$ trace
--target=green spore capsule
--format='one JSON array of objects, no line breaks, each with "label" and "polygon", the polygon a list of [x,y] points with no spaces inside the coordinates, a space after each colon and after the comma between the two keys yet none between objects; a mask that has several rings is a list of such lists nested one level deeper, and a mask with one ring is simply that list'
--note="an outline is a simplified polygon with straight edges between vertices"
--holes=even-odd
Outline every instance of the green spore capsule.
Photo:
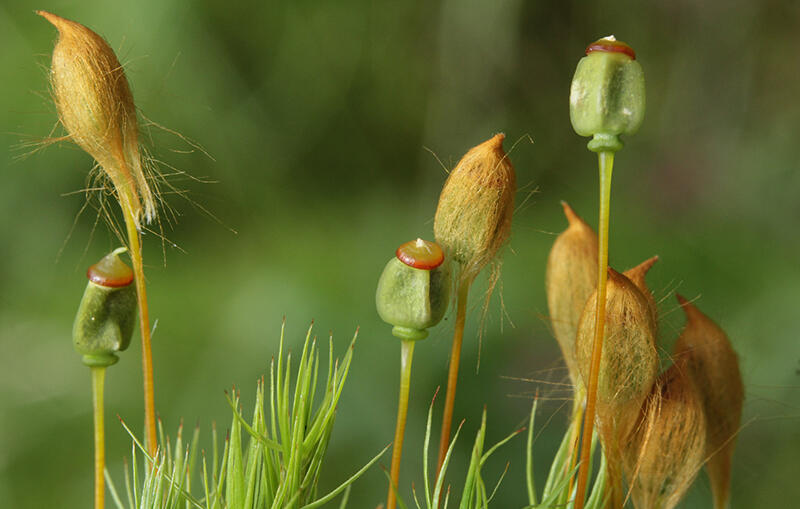
[{"label": "green spore capsule", "polygon": [[445,259],[442,250],[436,243],[419,239],[401,245],[398,249],[395,257],[388,262],[379,280],[376,295],[376,306],[381,319],[394,326],[392,333],[403,340],[423,340],[428,334],[426,329],[435,325],[442,319],[447,309],[450,299],[451,277],[449,265]]},{"label": "green spore capsule", "polygon": [[105,367],[116,363],[118,359],[114,352],[124,351],[129,346],[134,327],[137,306],[135,285],[132,284],[134,275],[130,267],[118,257],[127,248],[118,248],[90,267],[87,272],[88,283],[82,298],[73,326],[73,345],[76,351],[81,354],[83,363],[91,367]]},{"label": "green spore capsule", "polygon": [[640,65],[635,59],[635,53],[630,46],[610,36],[594,42],[587,47],[586,56],[579,61],[572,83],[570,94],[570,117],[575,133],[592,138],[587,147],[594,152],[617,152],[623,145],[618,136],[633,134],[637,132],[643,120],[645,111],[645,85],[643,72]]}]

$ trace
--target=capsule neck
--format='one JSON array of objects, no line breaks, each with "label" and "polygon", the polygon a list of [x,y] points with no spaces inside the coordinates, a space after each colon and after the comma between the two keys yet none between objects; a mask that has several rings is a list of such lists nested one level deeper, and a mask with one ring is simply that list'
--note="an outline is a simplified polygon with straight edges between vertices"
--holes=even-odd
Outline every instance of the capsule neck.
[{"label": "capsule neck", "polygon": [[404,340],[411,341],[415,341],[424,339],[429,335],[428,330],[421,329],[423,330],[400,326],[393,326],[392,333],[394,336]]},{"label": "capsule neck", "polygon": [[115,355],[111,353],[104,353],[100,354],[86,354],[82,356],[82,360],[83,364],[89,367],[107,367],[112,365],[118,362],[119,358]]},{"label": "capsule neck", "polygon": [[598,153],[601,152],[615,152],[620,150],[623,148],[623,144],[618,135],[614,134],[600,133],[595,133],[592,139],[588,142],[587,146],[590,151]]}]

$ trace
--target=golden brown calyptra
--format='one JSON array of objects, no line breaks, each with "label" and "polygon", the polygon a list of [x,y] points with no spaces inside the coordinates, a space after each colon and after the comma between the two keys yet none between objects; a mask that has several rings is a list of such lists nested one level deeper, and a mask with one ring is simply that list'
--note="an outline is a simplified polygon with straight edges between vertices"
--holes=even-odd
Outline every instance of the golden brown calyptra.
[{"label": "golden brown calyptra", "polygon": [[93,31],[78,23],[44,11],[37,11],[57,28],[59,37],[53,52],[51,75],[53,92],[60,119],[71,139],[94,158],[111,180],[123,207],[129,207],[138,227],[142,219],[149,221],[155,217],[156,209],[153,194],[145,177],[138,140],[138,125],[133,97],[122,66],[107,42]]},{"label": "golden brown calyptra", "polygon": [[744,389],[737,356],[725,332],[698,308],[681,296],[676,295],[687,317],[687,323],[675,346],[674,353],[676,360],[685,364],[687,373],[694,382],[700,395],[708,426],[706,454],[709,458],[706,465],[717,509],[726,507],[729,496],[732,459],[736,436],[739,431],[744,397]]},{"label": "golden brown calyptra", "polygon": [[[642,404],[649,393],[657,376],[659,360],[655,345],[655,325],[649,310],[647,300],[635,284],[622,274],[609,268],[607,290],[605,331],[597,385],[597,419],[599,434],[610,464],[619,459],[620,447],[638,418]],[[587,301],[579,325],[576,340],[576,359],[584,383],[589,375],[594,335],[596,301],[597,297],[595,291]]]},{"label": "golden brown calyptra", "polygon": [[632,487],[631,492],[635,507],[639,509],[672,509],[681,500],[702,466],[705,457],[706,437],[706,422],[700,399],[695,385],[687,375],[683,364],[679,363],[672,366],[658,378],[643,410],[642,420],[627,443],[625,449],[625,467]]},{"label": "golden brown calyptra", "polygon": [[658,315],[657,304],[653,295],[646,282],[645,277],[654,264],[659,260],[659,256],[653,256],[633,268],[626,270],[623,274],[631,280],[643,294],[647,300],[650,312],[657,331],[658,325]]},{"label": "golden brown calyptra", "polygon": [[444,248],[447,255],[460,263],[460,280],[472,280],[496,255],[498,251],[509,238],[516,190],[516,179],[514,169],[502,146],[505,135],[498,134],[468,151],[451,172],[441,192],[434,223],[435,240]]},{"label": "golden brown calyptra", "polygon": [[579,387],[582,383],[575,360],[575,344],[578,324],[587,300],[596,288],[598,265],[597,261],[598,245],[597,235],[591,227],[577,215],[566,202],[561,202],[569,225],[556,239],[548,256],[545,281],[549,312],[554,334],[563,354],[573,386]]}]

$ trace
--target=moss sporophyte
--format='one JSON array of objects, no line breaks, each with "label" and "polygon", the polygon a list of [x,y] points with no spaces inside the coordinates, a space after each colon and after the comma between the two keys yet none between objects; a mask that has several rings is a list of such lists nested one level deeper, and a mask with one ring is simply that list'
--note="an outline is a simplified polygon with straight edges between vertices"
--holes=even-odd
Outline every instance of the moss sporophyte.
[{"label": "moss sporophyte", "polygon": [[[742,388],[736,356],[722,331],[684,299],[678,298],[687,311],[688,323],[676,346],[674,365],[660,374],[657,350],[658,312],[655,299],[645,281],[645,275],[658,258],[654,257],[621,274],[608,267],[608,237],[611,177],[614,153],[622,148],[621,135],[635,134],[643,120],[645,105],[644,76],[631,47],[611,37],[591,43],[576,70],[570,93],[570,116],[576,133],[592,137],[587,147],[598,154],[600,177],[599,235],[595,238],[590,228],[566,207],[570,228],[557,239],[548,262],[548,297],[555,330],[574,380],[575,364],[579,373],[571,428],[580,428],[580,409],[585,407],[578,469],[574,501],[575,509],[593,505],[594,495],[585,499],[595,435],[603,445],[604,472],[610,507],[617,509],[624,507],[623,476],[627,477],[630,495],[637,508],[671,509],[677,505],[706,459],[717,509],[727,506],[732,449],[741,416]],[[597,260],[597,284],[581,310],[577,309],[583,294],[587,293],[592,260]],[[574,360],[568,337],[574,333]],[[594,245],[598,255],[589,253]]]},{"label": "moss sporophyte", "polygon": [[[618,136],[636,133],[644,117],[645,90],[643,73],[630,47],[611,36],[589,45],[575,72],[570,91],[570,116],[574,130],[580,135],[593,137],[588,146],[589,150],[598,153],[600,178],[597,292],[590,360],[584,382],[586,393],[585,417],[580,452],[581,461],[578,473],[575,509],[583,509],[588,477],[588,465],[596,408],[598,379],[603,346],[606,312],[606,284],[608,264],[608,233],[611,177],[615,152],[623,148]],[[612,489],[613,505],[617,507],[621,506],[621,490]],[[611,484],[618,484],[621,480],[611,479]]]},{"label": "moss sporophyte", "polygon": [[142,362],[145,417],[145,436],[151,455],[155,455],[157,445],[149,316],[144,275],[140,234],[143,223],[152,221],[156,215],[156,190],[152,189],[146,175],[138,140],[138,123],[132,94],[122,66],[112,49],[104,39],[88,28],[78,23],[44,11],[36,11],[56,27],[59,37],[53,51],[51,74],[52,87],[60,121],[72,141],[94,158],[112,184],[114,194],[121,208],[126,226],[128,247],[132,262],[139,313],[139,326],[142,339]]},{"label": "moss sporophyte", "polygon": [[[510,237],[516,187],[516,175],[512,164],[502,146],[505,134],[497,134],[488,140],[470,149],[451,172],[442,189],[434,220],[434,231],[436,240],[457,265],[454,278],[456,287],[456,318],[449,364],[447,387],[440,438],[437,471],[441,470],[449,445],[469,291],[476,276],[489,264],[496,261],[500,250]],[[494,265],[495,275],[499,274],[499,263]],[[490,282],[487,298],[493,289]]]},{"label": "moss sporophyte", "polygon": [[402,244],[396,251],[396,256],[389,260],[379,279],[376,295],[376,308],[381,319],[393,326],[392,334],[401,340],[401,374],[397,418],[391,466],[389,493],[387,497],[387,509],[395,509],[397,502],[397,491],[408,405],[412,361],[415,342],[428,336],[427,329],[439,323],[445,314],[449,303],[451,283],[450,266],[441,247],[435,243],[419,239]]},{"label": "moss sporophyte", "polygon": [[129,346],[134,326],[136,311],[136,297],[133,282],[133,271],[118,256],[128,250],[123,247],[114,250],[88,269],[87,274],[88,282],[79,306],[73,325],[73,345],[76,351],[81,354],[83,363],[91,368],[92,376],[94,420],[95,473],[95,509],[102,509],[104,505],[104,480],[105,458],[104,423],[104,387],[105,369],[118,361],[116,353],[125,350]]}]

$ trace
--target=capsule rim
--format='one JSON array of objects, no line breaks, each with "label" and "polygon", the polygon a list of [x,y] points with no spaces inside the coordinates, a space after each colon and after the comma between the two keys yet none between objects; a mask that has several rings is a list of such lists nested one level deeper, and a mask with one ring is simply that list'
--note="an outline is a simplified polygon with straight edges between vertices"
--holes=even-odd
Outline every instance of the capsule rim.
[{"label": "capsule rim", "polygon": [[629,56],[632,60],[636,60],[636,54],[632,47],[621,41],[609,39],[599,39],[588,46],[585,52],[587,56],[591,53],[596,52],[617,53],[621,53]]},{"label": "capsule rim", "polygon": [[[414,240],[403,243],[396,250],[395,255],[401,262],[410,267],[422,270],[431,270],[441,266],[444,261],[444,251],[436,242],[428,241],[419,238]],[[429,258],[420,258],[416,257],[410,253],[406,252],[406,247],[421,248],[420,243],[422,243],[431,250]]]},{"label": "capsule rim", "polygon": [[[128,250],[125,247],[116,249],[88,268],[86,274],[89,281],[99,286],[109,288],[120,288],[128,286],[134,281],[134,271],[118,258],[118,255]],[[116,258],[118,262],[122,264],[127,270],[123,277],[110,277],[101,273],[96,271],[96,267],[112,256]]]}]

